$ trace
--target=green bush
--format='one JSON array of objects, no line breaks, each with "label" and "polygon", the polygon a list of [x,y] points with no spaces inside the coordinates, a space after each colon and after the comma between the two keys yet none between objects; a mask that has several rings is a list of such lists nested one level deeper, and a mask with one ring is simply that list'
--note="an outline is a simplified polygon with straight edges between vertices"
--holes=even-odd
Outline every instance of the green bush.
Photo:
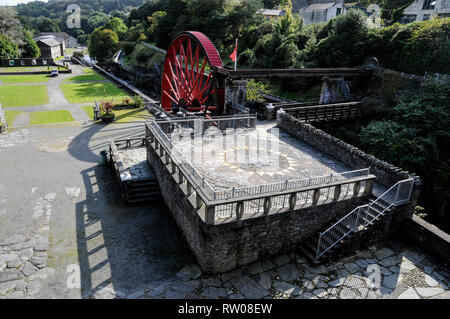
[{"label": "green bush", "polygon": [[250,79],[247,84],[247,101],[254,102],[263,102],[264,100],[263,95],[266,94],[270,93],[270,91],[264,83],[255,81],[254,79]]},{"label": "green bush", "polygon": [[11,40],[8,36],[1,34],[0,35],[0,58],[17,58],[19,55],[19,50],[17,45],[13,42]]}]

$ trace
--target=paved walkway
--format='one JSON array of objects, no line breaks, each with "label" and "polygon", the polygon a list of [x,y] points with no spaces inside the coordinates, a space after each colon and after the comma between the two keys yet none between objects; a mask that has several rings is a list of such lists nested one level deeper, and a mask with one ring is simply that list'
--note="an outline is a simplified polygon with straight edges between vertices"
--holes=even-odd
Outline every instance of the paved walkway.
[{"label": "paved walkway", "polygon": [[[4,107],[4,111],[12,110],[13,111],[22,111],[23,113],[18,116],[11,127],[26,126],[29,122],[30,113],[40,111],[48,111],[67,110],[71,113],[74,120],[75,121],[85,122],[90,120],[88,116],[80,106],[93,105],[93,103],[69,103],[65,98],[59,85],[69,83],[76,83],[74,82],[68,82],[63,80],[68,78],[83,74],[83,66],[71,64],[72,74],[60,74],[58,77],[52,78],[46,83],[26,83],[4,84],[2,85],[46,85],[49,98],[49,103],[42,105],[29,106],[8,108]],[[96,81],[99,82],[106,82],[104,81]]]},{"label": "paved walkway", "polygon": [[143,124],[81,125],[75,123],[17,130],[0,136],[1,179],[0,188],[0,298],[184,298],[188,299],[209,298],[299,298],[307,299],[366,298],[449,298],[449,269],[422,251],[397,242],[368,249],[329,265],[315,268],[308,265],[301,255],[294,253],[279,256],[220,275],[210,276],[201,273],[170,213],[164,203],[157,203],[131,206],[121,203],[112,172],[101,164],[100,151],[107,148],[109,139],[143,136]]}]

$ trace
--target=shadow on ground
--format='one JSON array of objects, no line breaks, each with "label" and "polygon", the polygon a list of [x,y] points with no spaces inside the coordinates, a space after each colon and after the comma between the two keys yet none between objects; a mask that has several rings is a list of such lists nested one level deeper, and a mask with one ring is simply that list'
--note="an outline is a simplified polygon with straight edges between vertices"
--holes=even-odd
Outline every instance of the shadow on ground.
[{"label": "shadow on ground", "polygon": [[157,203],[153,202],[137,206],[128,206],[120,202],[111,171],[104,166],[96,166],[81,172],[86,189],[86,200],[78,203],[76,209],[77,244],[81,275],[81,294],[83,298],[87,298],[106,287],[127,294],[146,288],[151,282],[171,278],[185,265],[192,262],[193,258],[167,207],[161,202]]}]

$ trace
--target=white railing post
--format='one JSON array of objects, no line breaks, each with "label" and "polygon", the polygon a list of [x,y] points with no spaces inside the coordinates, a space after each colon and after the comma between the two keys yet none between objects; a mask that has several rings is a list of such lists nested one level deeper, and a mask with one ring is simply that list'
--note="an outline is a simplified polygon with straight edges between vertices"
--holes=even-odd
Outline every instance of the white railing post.
[{"label": "white railing post", "polygon": [[397,183],[397,188],[395,198],[393,203],[391,204],[396,205],[397,203],[398,197],[400,189],[401,181],[398,185]]}]

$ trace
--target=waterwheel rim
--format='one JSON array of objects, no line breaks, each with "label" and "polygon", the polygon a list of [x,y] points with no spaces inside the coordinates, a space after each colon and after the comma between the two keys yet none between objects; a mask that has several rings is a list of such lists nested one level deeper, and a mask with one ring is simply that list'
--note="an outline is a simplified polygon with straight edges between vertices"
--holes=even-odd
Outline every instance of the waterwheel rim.
[{"label": "waterwheel rim", "polygon": [[204,111],[208,110],[220,114],[222,113],[224,104],[224,88],[219,87],[213,67],[222,68],[222,62],[219,54],[216,48],[209,38],[201,32],[191,31],[187,31],[178,34],[169,47],[166,54],[163,71],[162,78],[161,104],[164,110],[171,111],[181,108],[191,111]]}]

